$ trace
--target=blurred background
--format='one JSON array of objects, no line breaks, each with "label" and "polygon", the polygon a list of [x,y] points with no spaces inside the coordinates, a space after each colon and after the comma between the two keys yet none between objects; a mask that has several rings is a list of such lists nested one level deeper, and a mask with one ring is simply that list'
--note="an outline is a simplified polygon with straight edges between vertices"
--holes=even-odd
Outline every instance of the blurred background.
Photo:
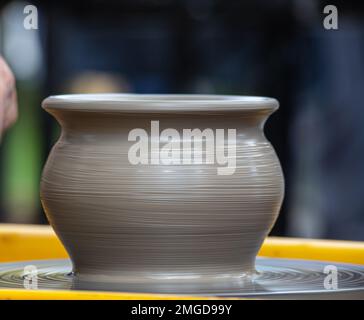
[{"label": "blurred background", "polygon": [[[270,118],[266,126],[266,135],[275,148],[281,161],[286,179],[286,194],[280,217],[272,232],[273,235],[355,240],[364,240],[364,109],[362,93],[364,88],[364,5],[357,1],[283,0],[262,1],[196,0],[148,0],[74,1],[57,1],[0,1],[0,52],[13,70],[17,80],[19,120],[3,137],[0,149],[0,222],[25,223],[47,223],[39,202],[39,183],[41,170],[52,145],[58,137],[59,129],[55,121],[39,107],[43,98],[52,94],[98,92],[175,93],[193,93],[259,95],[276,97],[281,103],[280,110]],[[36,7],[38,15],[37,28],[28,30],[24,27],[24,8],[30,4]],[[335,5],[338,11],[338,29],[325,29],[325,5]]]}]

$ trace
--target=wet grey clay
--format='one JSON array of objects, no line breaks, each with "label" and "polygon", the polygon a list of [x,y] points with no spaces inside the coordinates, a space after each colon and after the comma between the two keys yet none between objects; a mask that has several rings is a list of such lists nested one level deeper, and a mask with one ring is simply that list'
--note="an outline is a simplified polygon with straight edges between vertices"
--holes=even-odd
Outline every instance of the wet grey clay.
[{"label": "wet grey clay", "polygon": [[278,102],[271,98],[236,96],[192,95],[143,95],[103,94],[99,95],[70,95],[49,97],[43,103],[43,108],[55,117],[62,127],[62,134],[50,154],[44,169],[41,184],[41,200],[50,223],[66,248],[73,263],[75,282],[78,286],[129,291],[197,293],[239,290],[255,271],[255,257],[262,243],[276,220],[283,197],[283,178],[279,162],[272,147],[263,134],[263,126],[268,116],[278,108]]}]

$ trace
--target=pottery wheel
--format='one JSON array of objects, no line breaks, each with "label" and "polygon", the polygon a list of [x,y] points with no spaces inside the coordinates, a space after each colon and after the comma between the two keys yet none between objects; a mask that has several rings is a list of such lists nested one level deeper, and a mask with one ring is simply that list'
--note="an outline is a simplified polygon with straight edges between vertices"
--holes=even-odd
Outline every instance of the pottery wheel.
[{"label": "pottery wheel", "polygon": [[[236,297],[281,298],[303,299],[308,298],[321,298],[325,299],[340,298],[364,299],[364,266],[304,260],[282,259],[262,258],[258,258],[256,262],[256,267],[258,274],[238,291],[227,291],[217,294],[210,294],[215,296]],[[34,261],[7,263],[0,264],[0,288],[24,288],[24,267],[31,265],[37,267],[37,284],[39,289],[59,289],[66,290],[81,289],[75,286],[71,270],[71,262],[68,260],[40,260]],[[337,267],[337,289],[333,288],[325,289],[325,280],[328,274],[324,272],[326,266],[330,265]],[[88,290],[104,290],[109,289],[98,286],[93,288],[85,288]],[[209,295],[208,291],[202,295]],[[191,294],[196,294],[196,292],[191,292]]]}]

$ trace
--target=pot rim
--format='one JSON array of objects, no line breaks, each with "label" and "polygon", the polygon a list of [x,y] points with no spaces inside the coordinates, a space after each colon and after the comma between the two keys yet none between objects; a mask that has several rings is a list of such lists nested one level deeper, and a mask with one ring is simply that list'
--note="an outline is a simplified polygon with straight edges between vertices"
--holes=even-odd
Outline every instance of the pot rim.
[{"label": "pot rim", "polygon": [[219,95],[209,94],[205,95],[199,94],[130,94],[106,93],[104,94],[70,94],[50,96],[43,101],[42,106],[45,109],[69,110],[82,111],[104,111],[127,113],[154,113],[203,112],[211,113],[218,112],[239,112],[246,111],[263,110],[272,112],[278,109],[279,104],[276,99],[268,97],[252,96],[230,95]]}]

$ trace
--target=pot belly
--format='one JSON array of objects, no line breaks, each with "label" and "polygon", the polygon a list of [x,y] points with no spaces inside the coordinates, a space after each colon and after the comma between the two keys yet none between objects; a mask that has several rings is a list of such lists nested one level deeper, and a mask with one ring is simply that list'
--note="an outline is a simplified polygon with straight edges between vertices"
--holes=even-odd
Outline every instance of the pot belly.
[{"label": "pot belly", "polygon": [[65,246],[73,261],[76,278],[83,281],[100,281],[114,283],[124,283],[124,288],[138,291],[138,282],[143,281],[145,290],[148,282],[153,290],[169,292],[172,285],[191,282],[209,290],[213,287],[240,285],[243,277],[254,272],[255,256],[277,217],[283,196],[283,179],[279,163],[269,143],[261,142],[253,146],[243,144],[237,149],[236,168],[234,175],[217,175],[217,165],[134,165],[122,160],[126,152],[126,148],[105,147],[91,148],[59,142],[52,151],[44,170],[41,186],[41,197],[48,219]]}]

